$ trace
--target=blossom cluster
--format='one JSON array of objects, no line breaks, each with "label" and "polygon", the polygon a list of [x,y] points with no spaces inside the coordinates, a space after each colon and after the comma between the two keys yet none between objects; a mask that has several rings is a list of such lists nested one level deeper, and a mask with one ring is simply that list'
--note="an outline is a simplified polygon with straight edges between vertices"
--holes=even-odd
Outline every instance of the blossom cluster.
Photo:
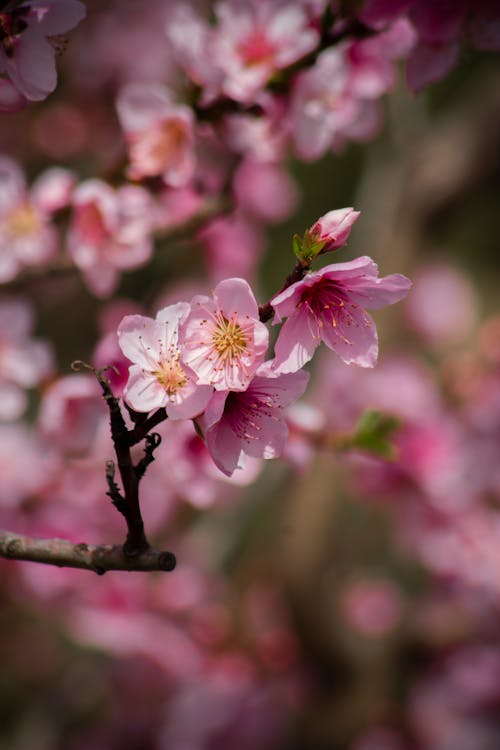
[{"label": "blossom cluster", "polygon": [[[261,322],[257,303],[249,284],[241,278],[226,279],[216,286],[211,297],[198,295],[190,301],[167,306],[158,312],[155,319],[139,315],[126,316],[118,327],[119,344],[124,355],[133,363],[124,392],[125,402],[136,412],[150,412],[163,407],[171,420],[196,418],[211,456],[219,469],[230,476],[238,466],[241,454],[254,457],[273,458],[283,453],[287,430],[282,410],[301,396],[307,384],[308,374],[302,370],[322,341],[346,363],[367,367],[374,366],[378,354],[377,335],[374,322],[364,308],[377,308],[397,302],[409,291],[410,281],[398,273],[379,280],[377,266],[369,257],[362,257],[350,262],[331,264],[296,281],[271,299],[276,325],[287,318],[277,337],[274,359],[265,361],[269,340],[268,328]],[[322,251],[335,248],[344,243],[354,220],[359,214],[349,208],[331,212],[320,219],[307,233]]]}]

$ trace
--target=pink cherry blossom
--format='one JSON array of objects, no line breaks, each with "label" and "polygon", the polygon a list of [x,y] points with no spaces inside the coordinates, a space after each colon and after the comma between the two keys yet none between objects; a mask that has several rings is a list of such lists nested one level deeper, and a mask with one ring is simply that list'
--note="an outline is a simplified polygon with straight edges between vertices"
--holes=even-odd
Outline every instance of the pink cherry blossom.
[{"label": "pink cherry blossom", "polygon": [[87,283],[93,293],[102,298],[112,293],[118,284],[120,270],[136,268],[149,261],[152,251],[152,243],[150,232],[154,209],[150,194],[140,186],[126,185],[115,190],[100,179],[92,179],[82,182],[75,190],[73,196],[73,215],[68,238],[68,250],[75,264],[80,268]]},{"label": "pink cherry blossom", "polygon": [[184,186],[192,175],[194,167],[194,119],[192,110],[186,106],[173,103],[169,90],[165,86],[157,85],[130,84],[120,92],[117,104],[119,118],[126,135],[131,163],[130,175],[133,179],[161,175],[166,184],[176,187]]},{"label": "pink cherry blossom", "polygon": [[264,246],[264,238],[260,227],[240,214],[235,214],[216,217],[205,224],[198,236],[206,252],[206,260],[209,270],[211,279],[215,282],[237,275],[249,279],[255,278],[258,263],[261,257]]},{"label": "pink cherry blossom", "polygon": [[[0,160],[0,282],[9,281],[24,267],[44,263],[55,255],[58,243],[57,233],[51,222],[52,208],[42,198],[41,190],[36,189],[28,190],[23,172],[12,159],[2,156]],[[40,175],[38,181],[42,186],[45,181],[44,175]],[[66,170],[62,170],[65,174],[69,174]]]},{"label": "pink cherry blossom", "polygon": [[239,465],[242,453],[252,457],[273,458],[280,456],[284,449],[288,431],[284,417],[283,409],[301,396],[306,387],[310,375],[303,371],[287,374],[279,374],[271,370],[270,362],[261,366],[245,392],[217,391],[212,397],[203,416],[200,421],[208,449],[217,467],[229,477]]},{"label": "pink cherry blossom", "polygon": [[11,10],[0,14],[0,73],[6,73],[12,83],[22,96],[30,100],[41,101],[56,88],[57,81],[55,62],[56,49],[50,39],[65,33],[75,27],[86,15],[85,6],[78,0],[31,0]]},{"label": "pink cherry blossom", "polygon": [[196,372],[199,384],[213,385],[216,390],[245,390],[255,372],[264,359],[268,344],[268,329],[259,320],[258,306],[249,284],[244,279],[232,278],[220,282],[214,290],[212,299],[205,296],[198,296],[193,299],[191,305],[191,312],[183,324],[181,333],[184,346],[183,361]]},{"label": "pink cherry blossom", "polygon": [[275,367],[278,372],[295,372],[311,359],[315,350],[321,341],[338,354],[346,364],[353,363],[363,367],[371,367],[375,364],[378,353],[377,331],[372,319],[363,308],[377,309],[396,302],[403,298],[409,290],[411,283],[406,277],[396,274],[379,279],[377,265],[368,257],[364,256],[346,263],[330,265],[318,271],[306,275],[304,279],[293,284],[271,300],[276,324],[288,317],[281,330],[275,348]]},{"label": "pink cherry blossom", "polygon": [[119,344],[126,357],[133,362],[124,392],[124,399],[135,411],[145,412],[164,407],[170,419],[186,419],[195,417],[203,411],[213,390],[207,385],[197,386],[195,374],[181,360],[181,345],[179,341],[179,325],[189,312],[189,304],[182,302],[165,308],[158,313],[155,320],[141,315],[125,316],[118,329]]},{"label": "pink cherry blossom", "polygon": [[305,233],[311,243],[321,244],[322,248],[319,254],[325,253],[338,248],[344,245],[350,233],[352,226],[361,213],[350,207],[331,211],[319,218],[311,228]]},{"label": "pink cherry blossom", "polygon": [[319,37],[318,31],[309,24],[309,20],[304,8],[297,4],[281,1],[265,3],[254,0],[247,1],[239,0],[222,0],[216,4],[215,11],[217,19],[216,34],[213,51],[217,65],[223,72],[222,93],[239,101],[251,100],[265,85],[273,73],[289,65],[316,47]]},{"label": "pink cherry blossom", "polygon": [[298,204],[298,190],[288,171],[278,164],[246,159],[240,165],[236,171],[233,181],[233,188],[236,199],[240,208],[246,213],[265,223],[281,223],[292,214]]}]

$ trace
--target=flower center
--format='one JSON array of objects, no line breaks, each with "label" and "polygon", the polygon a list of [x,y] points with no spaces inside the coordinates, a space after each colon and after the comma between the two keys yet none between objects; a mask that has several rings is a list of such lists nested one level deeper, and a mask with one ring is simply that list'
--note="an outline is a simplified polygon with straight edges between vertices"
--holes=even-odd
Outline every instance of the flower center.
[{"label": "flower center", "polygon": [[234,319],[229,320],[222,316],[218,320],[217,326],[214,330],[212,340],[213,346],[221,359],[228,359],[232,361],[238,358],[247,349],[247,339],[241,327]]},{"label": "flower center", "polygon": [[180,120],[170,119],[139,135],[136,140],[132,139],[132,147],[134,158],[139,164],[141,169],[149,171],[153,174],[174,166],[180,157],[186,144],[187,138],[186,127]]},{"label": "flower center", "polygon": [[15,210],[9,217],[7,223],[7,229],[9,234],[14,237],[25,237],[36,233],[40,226],[40,221],[34,209],[28,205],[23,205]]},{"label": "flower center", "polygon": [[179,360],[179,354],[177,356],[165,361],[162,361],[158,370],[153,371],[153,374],[164,389],[168,395],[174,395],[186,384],[187,379]]},{"label": "flower center", "polygon": [[238,51],[245,65],[250,66],[269,63],[273,60],[276,51],[275,46],[266,36],[264,30],[256,29],[248,37],[239,44]]}]

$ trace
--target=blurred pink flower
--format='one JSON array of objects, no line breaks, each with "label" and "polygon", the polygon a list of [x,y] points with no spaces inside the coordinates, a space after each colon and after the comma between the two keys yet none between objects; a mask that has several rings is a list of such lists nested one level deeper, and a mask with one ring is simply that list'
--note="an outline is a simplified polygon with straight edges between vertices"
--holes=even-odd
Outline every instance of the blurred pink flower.
[{"label": "blurred pink flower", "polygon": [[38,424],[41,435],[54,446],[58,447],[66,455],[81,455],[90,452],[94,446],[100,425],[101,419],[105,414],[105,407],[102,401],[99,386],[94,376],[85,374],[74,374],[57,379],[44,392],[40,407]]},{"label": "blurred pink flower", "polygon": [[350,626],[366,636],[373,637],[381,636],[390,633],[398,624],[402,616],[403,600],[401,591],[391,580],[361,579],[350,583],[341,594],[340,603],[342,613]]},{"label": "blurred pink flower", "polygon": [[130,368],[129,379],[124,391],[124,400],[136,411],[145,412],[164,407],[170,419],[189,419],[201,414],[208,402],[213,389],[206,385],[196,385],[195,373],[181,361],[181,348],[182,344],[179,340],[179,326],[189,313],[189,304],[181,302],[165,308],[158,312],[155,320],[139,315],[126,316],[118,327],[118,340],[124,355],[134,363]]},{"label": "blurred pink flower", "polygon": [[367,255],[346,263],[330,265],[318,271],[307,274],[304,279],[293,284],[270,300],[275,313],[275,324],[288,317],[281,329],[275,347],[275,369],[279,372],[293,372],[299,369],[312,358],[315,350],[321,341],[338,354],[346,364],[354,363],[362,367],[371,367],[375,364],[378,353],[377,332],[373,321],[363,308],[376,309],[395,303],[404,297],[412,284],[406,277],[396,274],[379,279],[377,266]]},{"label": "blurred pink flower", "polygon": [[222,0],[215,5],[216,22],[213,52],[216,65],[223,72],[222,90],[224,94],[239,101],[249,101],[263,88],[273,73],[291,64],[315,48],[319,40],[318,31],[310,25],[306,10],[298,4],[291,4],[285,0],[269,3],[264,3],[254,0],[247,2],[240,0]]},{"label": "blurred pink flower", "polygon": [[192,110],[186,106],[173,103],[169,90],[161,85],[133,83],[123,88],[117,100],[118,115],[127,139],[131,163],[130,172],[132,179],[161,175],[166,184],[176,187],[184,186],[192,175],[194,167],[194,118]]},{"label": "blurred pink flower", "polygon": [[478,318],[478,304],[468,277],[458,269],[442,265],[435,265],[421,269],[415,279],[412,293],[405,304],[407,317],[411,325],[429,345],[438,347],[463,341],[470,335]]},{"label": "blurred pink flower", "polygon": [[56,170],[57,178],[52,170],[42,173],[34,184],[32,190],[28,191],[24,175],[18,165],[11,158],[0,156],[0,282],[10,281],[25,266],[41,264],[51,259],[57,251],[58,239],[55,227],[51,225],[52,212],[59,207],[46,200],[46,189],[61,180],[65,181],[72,174],[66,170]]},{"label": "blurred pink flower", "polygon": [[238,213],[215,218],[207,222],[198,234],[206,252],[206,257],[211,279],[217,282],[227,278],[236,276],[251,280],[255,277],[257,266],[262,254],[264,239],[260,226]]},{"label": "blurred pink flower", "polygon": [[264,359],[268,345],[268,329],[259,320],[258,306],[249,284],[244,279],[232,278],[220,282],[215,288],[212,299],[204,296],[195,296],[191,303],[191,311],[181,328],[181,341],[183,345],[182,360],[197,373],[199,384],[213,385],[216,390],[232,390],[241,391],[247,388],[253,375]]},{"label": "blurred pink flower", "polygon": [[68,250],[74,262],[80,269],[91,291],[99,297],[106,297],[114,291],[118,283],[120,270],[136,268],[144,264],[150,259],[153,247],[150,232],[154,214],[154,206],[150,194],[140,186],[126,185],[115,190],[106,183],[98,179],[92,179],[80,183],[73,193],[73,214],[68,237]]},{"label": "blurred pink flower", "polygon": [[55,89],[57,82],[55,63],[56,45],[51,43],[51,39],[65,33],[75,27],[86,15],[85,6],[78,0],[29,0],[12,10],[0,12],[0,73],[6,73],[20,94],[30,100],[40,101]]},{"label": "blurred pink flower", "polygon": [[282,409],[301,397],[306,387],[309,376],[305,371],[281,375],[272,371],[269,363],[265,363],[259,369],[245,392],[235,392],[221,391],[214,393],[200,421],[208,449],[216,465],[221,471],[230,476],[238,466],[242,453],[253,457],[275,458],[283,452],[288,432]]},{"label": "blurred pink flower", "polygon": [[247,159],[242,162],[234,174],[233,188],[238,205],[246,213],[260,221],[268,223],[281,223],[290,216],[296,208],[298,200],[298,190],[289,172],[279,164],[251,160]]}]

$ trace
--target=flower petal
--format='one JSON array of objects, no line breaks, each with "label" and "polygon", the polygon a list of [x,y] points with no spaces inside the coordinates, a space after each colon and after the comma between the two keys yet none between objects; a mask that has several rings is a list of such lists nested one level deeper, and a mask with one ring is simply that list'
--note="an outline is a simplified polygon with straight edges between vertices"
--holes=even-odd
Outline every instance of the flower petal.
[{"label": "flower petal", "polygon": [[214,291],[214,299],[224,314],[228,317],[235,315],[246,315],[258,321],[259,315],[258,306],[250,286],[244,279],[238,278],[230,278],[220,282],[216,287]]},{"label": "flower petal", "polygon": [[358,304],[369,309],[378,309],[396,303],[405,297],[412,286],[412,282],[406,277],[400,274],[394,274],[380,279],[364,278],[353,279],[349,286],[349,297]]},{"label": "flower petal", "polygon": [[332,325],[332,320],[325,317],[321,331],[321,336],[325,344],[339,355],[346,364],[354,363],[362,367],[373,367],[377,359],[378,353],[378,339],[375,324],[371,317],[356,305],[348,303],[342,316],[338,316],[335,320],[335,325]]},{"label": "flower petal", "polygon": [[165,406],[168,398],[167,394],[156,378],[148,372],[146,372],[138,365],[131,365],[129,379],[123,393],[124,399],[128,405],[138,412],[148,412]]},{"label": "flower petal", "polygon": [[162,326],[150,318],[139,315],[132,315],[124,317],[118,328],[118,339],[120,347],[123,353],[129,360],[147,370],[152,371],[158,369],[160,346],[165,336]]},{"label": "flower petal", "polygon": [[307,310],[298,308],[283,325],[275,345],[275,353],[274,368],[277,373],[291,373],[300,370],[312,357],[321,340],[318,322],[311,316]]}]

